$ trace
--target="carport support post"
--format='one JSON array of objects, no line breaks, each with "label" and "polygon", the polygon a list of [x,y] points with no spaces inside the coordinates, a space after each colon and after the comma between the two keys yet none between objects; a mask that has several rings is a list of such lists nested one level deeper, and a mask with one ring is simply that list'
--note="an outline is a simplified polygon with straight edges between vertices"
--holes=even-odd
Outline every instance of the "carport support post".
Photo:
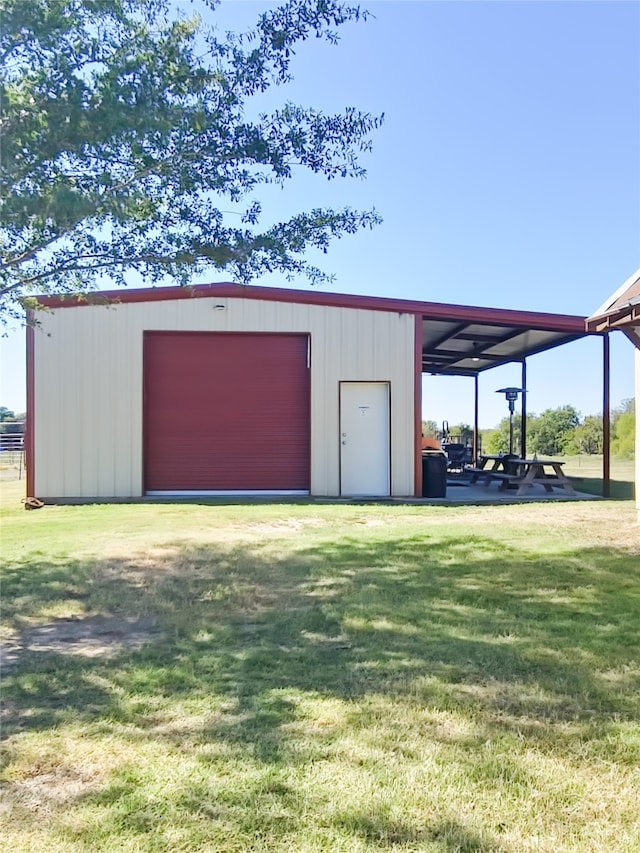
[{"label": "carport support post", "polygon": [[474,421],[473,444],[473,462],[474,466],[478,464],[479,444],[479,380],[478,373],[474,373]]},{"label": "carport support post", "polygon": [[415,315],[414,355],[414,475],[414,495],[417,499],[422,496],[422,334],[422,326],[423,320],[422,315]]},{"label": "carport support post", "polygon": [[521,400],[521,440],[520,455],[522,459],[526,459],[527,427],[527,397],[526,388],[527,372],[526,359],[522,359],[521,387],[522,391]]},{"label": "carport support post", "polygon": [[605,333],[603,337],[603,487],[602,489],[603,497],[610,497],[610,348],[609,333]]},{"label": "carport support post", "polygon": [[26,423],[25,427],[24,444],[26,487],[26,497],[35,497],[35,459],[34,420],[35,398],[35,319],[33,310],[26,310],[26,377],[27,381],[26,398]]}]

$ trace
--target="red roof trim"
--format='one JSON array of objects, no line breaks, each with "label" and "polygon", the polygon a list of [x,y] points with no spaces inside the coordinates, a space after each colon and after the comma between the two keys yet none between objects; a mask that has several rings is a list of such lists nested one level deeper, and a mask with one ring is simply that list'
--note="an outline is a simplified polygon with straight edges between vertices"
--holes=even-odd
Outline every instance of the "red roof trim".
[{"label": "red roof trim", "polygon": [[585,334],[585,317],[578,316],[428,302],[379,297],[255,286],[230,283],[219,283],[180,287],[168,287],[110,291],[97,291],[84,295],[38,296],[39,305],[48,308],[79,307],[100,304],[152,302],[178,299],[228,297],[317,305],[322,306],[398,312],[427,316],[431,319],[455,319],[489,324],[494,323],[557,331],[564,331]]}]

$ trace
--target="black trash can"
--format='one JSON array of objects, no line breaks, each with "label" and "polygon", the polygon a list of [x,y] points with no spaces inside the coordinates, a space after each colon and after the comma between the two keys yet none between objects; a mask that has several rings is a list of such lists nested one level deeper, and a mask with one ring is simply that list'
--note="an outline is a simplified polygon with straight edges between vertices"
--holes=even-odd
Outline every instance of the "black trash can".
[{"label": "black trash can", "polygon": [[425,451],[422,456],[422,497],[446,497],[447,465],[447,459],[445,453],[438,451]]}]

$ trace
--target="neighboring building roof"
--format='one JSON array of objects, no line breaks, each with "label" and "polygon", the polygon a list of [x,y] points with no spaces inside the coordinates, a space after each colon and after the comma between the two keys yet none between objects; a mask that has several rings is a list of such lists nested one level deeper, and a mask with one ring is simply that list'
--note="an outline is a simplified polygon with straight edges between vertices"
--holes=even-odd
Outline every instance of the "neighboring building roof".
[{"label": "neighboring building roof", "polygon": [[75,295],[44,296],[37,299],[42,306],[51,309],[101,304],[146,302],[208,297],[222,299],[230,297],[411,314],[422,319],[422,371],[429,373],[472,376],[482,371],[508,362],[521,361],[528,356],[585,336],[585,317],[578,316],[524,311],[325,292],[318,290],[298,290],[226,283],[186,286],[96,292],[81,296]]},{"label": "neighboring building roof", "polygon": [[604,332],[616,329],[623,331],[632,341],[636,347],[640,348],[640,268],[628,278],[618,290],[614,292],[586,322],[587,330],[591,332]]}]

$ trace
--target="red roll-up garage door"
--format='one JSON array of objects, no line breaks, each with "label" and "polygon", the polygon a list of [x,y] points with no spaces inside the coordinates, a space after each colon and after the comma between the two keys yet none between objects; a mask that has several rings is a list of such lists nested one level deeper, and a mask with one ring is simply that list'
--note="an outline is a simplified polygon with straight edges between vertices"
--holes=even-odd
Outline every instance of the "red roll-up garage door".
[{"label": "red roll-up garage door", "polygon": [[255,491],[308,491],[310,486],[310,371],[308,367],[308,339],[306,335],[167,332],[153,332],[144,334],[144,400],[145,492],[214,491],[248,492]]}]

